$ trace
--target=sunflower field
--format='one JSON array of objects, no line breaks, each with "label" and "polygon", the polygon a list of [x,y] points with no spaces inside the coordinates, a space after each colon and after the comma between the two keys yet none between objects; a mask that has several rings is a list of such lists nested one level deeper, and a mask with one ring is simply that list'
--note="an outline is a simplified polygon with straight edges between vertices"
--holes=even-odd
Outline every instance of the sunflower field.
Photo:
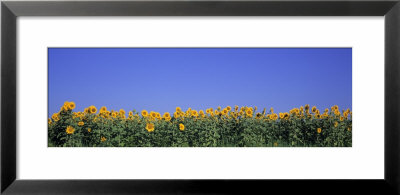
[{"label": "sunflower field", "polygon": [[352,113],[349,109],[340,111],[336,105],[326,109],[322,112],[314,106],[307,105],[296,108],[284,113],[275,113],[273,108],[259,110],[255,107],[228,106],[224,108],[210,108],[198,111],[190,108],[185,111],[178,106],[173,114],[167,112],[162,114],[152,111],[143,110],[139,112],[132,110],[127,113],[122,109],[118,111],[108,110],[105,106],[98,109],[94,106],[87,107],[81,112],[75,112],[75,102],[65,102],[58,113],[54,113],[48,120],[48,147],[55,147],[352,147]]}]

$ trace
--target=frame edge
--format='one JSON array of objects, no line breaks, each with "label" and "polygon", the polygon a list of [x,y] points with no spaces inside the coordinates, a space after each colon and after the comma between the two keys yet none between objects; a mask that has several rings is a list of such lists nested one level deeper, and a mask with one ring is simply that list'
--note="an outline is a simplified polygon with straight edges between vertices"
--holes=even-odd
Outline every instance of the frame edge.
[{"label": "frame edge", "polygon": [[400,3],[397,3],[385,16],[385,83],[385,96],[384,100],[385,116],[385,153],[384,151],[385,159],[385,180],[395,189],[397,193],[400,193],[400,157],[399,153],[400,149],[400,135],[399,131],[400,127],[400,120],[398,120],[400,116],[400,54]]},{"label": "frame edge", "polygon": [[16,20],[17,18],[6,5],[2,1],[1,6],[1,95],[1,137],[0,141],[1,149],[1,192],[2,192],[15,181],[16,177]]},{"label": "frame edge", "polygon": [[74,1],[59,1],[49,0],[41,1],[36,0],[32,1],[6,1],[5,3],[13,13],[18,16],[384,16],[398,0],[343,0],[339,1],[333,0],[230,0],[194,0],[190,1],[184,0],[117,0],[92,1],[90,0]]}]

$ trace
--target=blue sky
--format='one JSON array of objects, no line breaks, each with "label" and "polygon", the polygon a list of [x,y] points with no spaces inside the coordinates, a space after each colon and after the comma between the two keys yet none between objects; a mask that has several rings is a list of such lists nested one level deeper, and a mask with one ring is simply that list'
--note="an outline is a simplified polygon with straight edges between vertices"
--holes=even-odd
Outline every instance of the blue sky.
[{"label": "blue sky", "polygon": [[97,107],[105,106],[109,109],[141,110],[143,109],[161,112],[173,112],[177,106],[186,109],[190,107],[197,110],[220,106],[235,105],[243,106],[274,107],[275,112],[285,112],[292,108],[307,104],[314,105],[321,109],[337,105],[342,109],[351,108],[352,104],[352,48],[347,48],[48,48],[49,78],[49,116],[58,111],[65,101],[74,101],[77,106],[75,111],[81,111],[86,107],[93,105]]}]

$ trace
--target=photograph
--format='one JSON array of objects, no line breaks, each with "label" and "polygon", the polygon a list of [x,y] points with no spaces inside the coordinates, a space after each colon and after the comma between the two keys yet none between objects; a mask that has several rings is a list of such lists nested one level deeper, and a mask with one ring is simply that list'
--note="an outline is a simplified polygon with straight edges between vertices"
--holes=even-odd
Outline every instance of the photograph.
[{"label": "photograph", "polygon": [[147,48],[99,48],[49,47],[48,52],[48,147],[352,147],[352,48],[281,48],[233,47],[187,48],[183,47]]}]

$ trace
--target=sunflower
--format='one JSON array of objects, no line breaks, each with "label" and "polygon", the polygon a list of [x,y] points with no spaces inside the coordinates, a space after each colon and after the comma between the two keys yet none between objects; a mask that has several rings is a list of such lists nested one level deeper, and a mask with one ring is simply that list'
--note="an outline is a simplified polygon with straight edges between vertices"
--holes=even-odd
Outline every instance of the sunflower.
[{"label": "sunflower", "polygon": [[323,118],[329,118],[329,117],[328,113],[325,113],[320,116]]},{"label": "sunflower", "polygon": [[66,131],[67,134],[73,134],[75,130],[72,126],[67,126]]},{"label": "sunflower", "polygon": [[314,114],[317,110],[316,106],[313,106],[311,111],[312,111]]},{"label": "sunflower", "polygon": [[200,110],[199,113],[201,116],[205,116],[203,115],[205,114],[203,110]]},{"label": "sunflower", "polygon": [[335,122],[334,125],[334,127],[337,127],[338,126],[338,122]]},{"label": "sunflower", "polygon": [[300,112],[299,108],[294,108],[294,112],[298,115]]},{"label": "sunflower", "polygon": [[180,131],[184,131],[185,127],[181,122],[179,125],[179,127]]},{"label": "sunflower", "polygon": [[232,108],[229,106],[227,106],[226,109],[227,111],[231,111]]},{"label": "sunflower", "polygon": [[84,124],[83,120],[82,122],[81,120],[79,123],[78,121],[78,126],[83,126]]},{"label": "sunflower", "polygon": [[278,118],[278,114],[274,113],[273,116],[273,120],[277,120]]},{"label": "sunflower", "polygon": [[171,117],[170,113],[169,112],[166,112],[163,114],[163,118],[167,118]]},{"label": "sunflower", "polygon": [[49,117],[48,119],[48,123],[49,125],[53,122],[52,121]]},{"label": "sunflower", "polygon": [[210,112],[210,110],[208,109],[206,109],[206,113],[209,114]]},{"label": "sunflower", "polygon": [[133,116],[133,112],[131,111],[129,111],[128,116]]},{"label": "sunflower", "polygon": [[282,119],[284,118],[284,113],[279,113],[279,118]]},{"label": "sunflower", "polygon": [[101,142],[105,142],[107,139],[106,138],[102,136],[101,138]]},{"label": "sunflower", "polygon": [[68,111],[69,109],[69,103],[67,100],[66,103],[65,101],[63,105],[60,110],[61,111]]},{"label": "sunflower", "polygon": [[284,112],[283,118],[288,119],[289,118],[289,114],[286,112],[285,114]]},{"label": "sunflower", "polygon": [[60,110],[61,111],[67,111],[68,110],[68,106],[66,105],[65,105],[61,107]]},{"label": "sunflower", "polygon": [[252,117],[253,113],[253,110],[251,109],[247,109],[246,112],[246,116],[251,117]]},{"label": "sunflower", "polygon": [[339,107],[336,105],[333,106],[335,110],[339,110]]},{"label": "sunflower", "polygon": [[110,111],[106,111],[105,114],[107,116],[111,116],[111,112]]},{"label": "sunflower", "polygon": [[55,121],[56,121],[60,120],[59,115],[59,113],[55,113],[52,115],[52,119]]},{"label": "sunflower", "polygon": [[217,110],[215,110],[214,113],[215,115],[219,115],[219,111]]},{"label": "sunflower", "polygon": [[272,114],[270,114],[266,116],[271,120],[274,120],[274,115]]},{"label": "sunflower", "polygon": [[180,107],[176,107],[176,112],[181,112],[182,110]]},{"label": "sunflower", "polygon": [[162,118],[160,113],[156,112],[156,117],[157,119],[161,119]]},{"label": "sunflower", "polygon": [[89,107],[89,110],[91,114],[93,114],[97,112],[97,108],[96,107],[92,105],[92,106]]},{"label": "sunflower", "polygon": [[125,113],[126,113],[124,109],[120,109],[119,112],[121,114],[125,115]]},{"label": "sunflower", "polygon": [[74,102],[69,102],[68,105],[69,110],[73,110],[76,106]]},{"label": "sunflower", "polygon": [[223,109],[222,112],[223,115],[226,115],[229,111],[227,109]]},{"label": "sunflower", "polygon": [[72,115],[73,120],[74,119],[79,117],[79,113],[73,112]]},{"label": "sunflower", "polygon": [[119,113],[119,117],[123,119],[127,119],[126,118],[125,114],[121,113]]},{"label": "sunflower", "polygon": [[148,111],[144,110],[142,110],[141,113],[143,117],[147,117],[148,115]]},{"label": "sunflower", "polygon": [[116,112],[112,112],[112,117],[115,118],[117,117],[117,113]]},{"label": "sunflower", "polygon": [[92,131],[91,128],[86,129],[89,131],[87,132],[91,132]]},{"label": "sunflower", "polygon": [[306,111],[309,110],[310,107],[309,104],[306,104],[304,108]]},{"label": "sunflower", "polygon": [[156,118],[157,117],[157,113],[152,111],[151,110],[150,115],[152,118]]},{"label": "sunflower", "polygon": [[321,128],[317,128],[317,133],[321,133],[322,131],[322,129]]},{"label": "sunflower", "polygon": [[146,130],[149,132],[153,132],[155,128],[153,123],[147,123],[146,126]]},{"label": "sunflower", "polygon": [[107,108],[104,106],[103,105],[100,109],[100,113],[103,113],[107,111]]},{"label": "sunflower", "polygon": [[341,113],[339,112],[341,111],[335,110],[334,113],[335,115],[340,116]]}]

